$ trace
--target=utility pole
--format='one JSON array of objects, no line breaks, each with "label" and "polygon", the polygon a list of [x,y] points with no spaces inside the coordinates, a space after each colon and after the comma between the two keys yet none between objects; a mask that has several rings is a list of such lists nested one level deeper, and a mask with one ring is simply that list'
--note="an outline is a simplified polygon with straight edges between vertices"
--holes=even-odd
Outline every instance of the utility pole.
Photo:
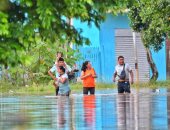
[{"label": "utility pole", "polygon": [[[71,27],[73,24],[73,18],[68,18],[68,23]],[[73,45],[70,41],[70,43],[68,43],[71,48],[73,49]]]},{"label": "utility pole", "polygon": [[136,33],[133,31],[132,30],[133,38],[134,49],[135,63],[136,77],[136,83],[139,84],[139,76],[138,63],[137,53],[136,40]]},{"label": "utility pole", "polygon": [[[64,47],[66,51],[67,52],[68,52],[68,48],[66,47],[71,46],[69,47],[73,48],[73,44],[70,42],[66,43],[65,43]],[[67,24],[70,26],[74,25],[73,24],[73,19],[71,18],[66,18]],[[67,59],[67,54],[66,57]]]},{"label": "utility pole", "polygon": [[135,105],[134,110],[134,118],[135,122],[134,120],[135,126],[135,130],[138,130],[139,128],[139,105],[138,107],[139,103],[138,105],[139,102],[138,95],[139,97],[138,92],[139,78],[138,62],[137,54],[136,39],[136,33],[133,31],[132,30],[133,40],[134,49],[135,63],[136,77],[137,89],[137,93],[134,98],[134,107]]}]

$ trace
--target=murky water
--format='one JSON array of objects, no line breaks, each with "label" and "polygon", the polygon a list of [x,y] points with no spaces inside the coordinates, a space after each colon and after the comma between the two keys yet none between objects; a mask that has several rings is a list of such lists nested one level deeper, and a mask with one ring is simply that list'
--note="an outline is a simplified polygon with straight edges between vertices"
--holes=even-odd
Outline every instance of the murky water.
[{"label": "murky water", "polygon": [[170,116],[170,93],[165,89],[160,89],[160,91],[154,91],[147,89],[141,89],[139,92],[133,91],[131,95],[127,94],[118,95],[116,90],[107,90],[97,91],[97,94],[94,96],[84,96],[80,94],[74,94],[68,98],[66,97],[57,97],[59,98],[40,96],[5,96],[1,95],[0,100],[0,129],[3,130],[152,130],[168,130],[170,122],[169,118]]}]

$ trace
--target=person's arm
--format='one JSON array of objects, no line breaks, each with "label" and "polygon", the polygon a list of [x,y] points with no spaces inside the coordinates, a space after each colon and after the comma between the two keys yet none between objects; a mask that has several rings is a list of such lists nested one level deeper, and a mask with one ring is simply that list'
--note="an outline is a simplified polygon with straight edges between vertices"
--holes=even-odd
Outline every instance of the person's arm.
[{"label": "person's arm", "polygon": [[64,62],[64,65],[63,65],[66,70],[66,73],[73,71],[72,70],[70,66],[66,64],[68,63]]},{"label": "person's arm", "polygon": [[81,73],[81,78],[80,76],[81,80],[82,80],[86,78],[87,77],[91,76],[93,74],[89,74],[85,75],[83,70]]},{"label": "person's arm", "polygon": [[53,80],[56,80],[56,78],[50,70],[49,69],[48,73]]},{"label": "person's arm", "polygon": [[69,75],[66,74],[62,75],[62,76],[58,78],[58,82],[62,83],[63,84],[68,80],[68,76]]},{"label": "person's arm", "polygon": [[97,76],[95,70],[93,68],[94,74],[92,76],[93,78],[97,78]]},{"label": "person's arm", "polygon": [[57,71],[56,70],[56,66],[54,65],[48,72],[48,73],[53,80],[56,80],[56,78],[53,74],[53,72]]},{"label": "person's arm", "polygon": [[59,82],[64,84],[66,82],[67,78],[65,77],[63,78],[59,78],[58,81]]},{"label": "person's arm", "polygon": [[134,82],[134,77],[133,72],[134,71],[130,70],[131,82],[132,85]]},{"label": "person's arm", "polygon": [[113,82],[117,81],[116,80],[117,73],[116,69],[116,65],[115,68],[113,76]]},{"label": "person's arm", "polygon": [[113,82],[117,81],[115,80],[117,75],[117,74],[116,70],[113,75]]}]

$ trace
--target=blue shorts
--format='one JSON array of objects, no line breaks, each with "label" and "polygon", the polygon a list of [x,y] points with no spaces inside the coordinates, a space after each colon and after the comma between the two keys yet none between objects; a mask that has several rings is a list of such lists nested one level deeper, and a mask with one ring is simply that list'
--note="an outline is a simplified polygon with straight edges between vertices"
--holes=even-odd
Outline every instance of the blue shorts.
[{"label": "blue shorts", "polygon": [[129,81],[127,82],[118,82],[118,93],[122,93],[127,92],[125,93],[130,93],[130,85]]}]

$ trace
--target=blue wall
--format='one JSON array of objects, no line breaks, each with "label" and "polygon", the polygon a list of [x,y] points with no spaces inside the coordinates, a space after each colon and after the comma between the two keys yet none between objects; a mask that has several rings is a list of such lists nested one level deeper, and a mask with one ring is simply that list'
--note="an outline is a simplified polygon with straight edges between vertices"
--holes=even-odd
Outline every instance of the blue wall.
[{"label": "blue wall", "polygon": [[106,82],[112,82],[112,76],[114,71],[114,67],[117,63],[117,59],[115,55],[115,33],[115,29],[118,28],[129,28],[129,20],[127,16],[128,15],[120,15],[113,17],[113,15],[111,14],[107,14],[107,19],[101,24],[100,35],[100,45],[101,49],[102,63],[102,73],[103,81]]},{"label": "blue wall", "polygon": [[[87,22],[82,23],[80,20],[76,19],[74,19],[73,23],[75,28],[79,30],[81,28],[83,31],[82,35],[85,37],[90,38],[88,39],[92,42],[91,43],[90,47],[99,47],[99,30],[92,22],[91,26],[88,26]],[[84,45],[82,46],[84,47],[88,47],[90,46]]]},{"label": "blue wall", "polygon": [[[130,28],[129,25],[130,22],[126,14],[122,15],[114,16],[111,14],[107,14],[107,18],[102,24],[101,22],[100,31],[93,23],[90,27],[85,23],[80,22],[80,20],[74,19],[74,25],[78,30],[79,28],[83,29],[83,36],[84,36],[90,39],[91,43],[90,47],[95,47],[99,48],[99,52],[98,54],[101,62],[97,69],[99,68],[101,70],[96,70],[99,74],[100,80],[101,78],[103,82],[112,82],[112,77],[114,70],[114,68],[117,63],[117,59],[115,55],[115,29],[121,28],[122,29],[126,29]],[[153,60],[155,61],[159,74],[159,76],[158,80],[165,80],[166,78],[166,50],[165,45],[162,50],[161,50],[157,53],[152,51],[153,56]],[[80,49],[88,49],[86,48],[90,46],[85,45]],[[92,57],[91,56],[84,58],[86,59],[90,57]],[[85,52],[87,51],[83,51],[81,52]]]},{"label": "blue wall", "polygon": [[[73,23],[75,28],[79,30],[81,28],[83,31],[82,35],[85,37],[89,38],[89,39],[91,42],[90,46],[84,44],[82,47],[78,47],[78,48],[82,54],[82,56],[83,58],[78,61],[77,64],[79,68],[80,69],[81,69],[82,63],[87,60],[91,62],[98,76],[97,81],[102,81],[100,80],[101,78],[100,79],[101,71],[101,65],[100,67],[101,59],[99,47],[100,43],[99,45],[99,30],[92,22],[91,26],[88,26],[87,22],[83,22],[83,23],[79,20],[78,19],[74,19]],[[79,74],[80,76],[80,73]]]},{"label": "blue wall", "polygon": [[156,52],[152,51],[152,53],[153,59],[157,67],[159,75],[158,76],[158,80],[166,80],[166,48],[165,43],[164,41],[164,45],[162,49],[158,52]]}]

